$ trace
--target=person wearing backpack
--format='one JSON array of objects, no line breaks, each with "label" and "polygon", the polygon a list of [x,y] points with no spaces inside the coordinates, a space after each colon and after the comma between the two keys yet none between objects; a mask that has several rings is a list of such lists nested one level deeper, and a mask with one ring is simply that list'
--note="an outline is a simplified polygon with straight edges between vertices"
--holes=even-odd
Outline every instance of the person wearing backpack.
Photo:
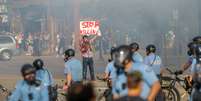
[{"label": "person wearing backpack", "polygon": [[151,44],[147,46],[146,49],[146,55],[147,55],[144,59],[144,64],[145,64],[152,68],[155,73],[157,76],[158,77],[160,77],[160,75],[162,72],[162,67],[161,69],[162,65],[162,61],[160,57],[160,55],[159,57],[156,53],[156,46],[152,44]]}]

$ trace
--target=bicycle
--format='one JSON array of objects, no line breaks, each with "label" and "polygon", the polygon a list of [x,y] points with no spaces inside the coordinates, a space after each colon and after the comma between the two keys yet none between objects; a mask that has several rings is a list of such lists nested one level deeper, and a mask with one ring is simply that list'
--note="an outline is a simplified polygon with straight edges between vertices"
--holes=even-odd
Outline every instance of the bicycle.
[{"label": "bicycle", "polygon": [[[169,73],[173,75],[173,77],[167,76],[161,76],[160,79],[162,90],[165,95],[165,100],[168,101],[180,101],[182,96],[182,99],[186,94],[190,95],[192,90],[192,88],[187,79],[189,77],[181,77],[181,73],[171,71],[171,70],[167,68],[167,71],[171,72]],[[185,90],[184,95],[183,93],[181,97],[180,98],[180,94],[177,87],[176,88],[176,84],[178,84]]]},{"label": "bicycle", "polygon": [[102,101],[104,98],[104,101],[112,101],[112,90],[111,79],[105,79],[97,76],[96,78],[101,81],[106,82],[107,82],[107,88],[103,88],[105,89],[102,88],[100,89],[99,90],[100,93],[101,89],[103,89],[103,92],[101,93],[100,94],[97,98],[97,101]]}]

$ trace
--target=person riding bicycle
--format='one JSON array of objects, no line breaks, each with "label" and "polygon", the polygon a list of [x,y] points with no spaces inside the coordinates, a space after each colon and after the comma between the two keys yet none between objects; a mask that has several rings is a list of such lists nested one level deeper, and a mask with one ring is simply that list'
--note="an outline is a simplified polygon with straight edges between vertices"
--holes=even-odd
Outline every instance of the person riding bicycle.
[{"label": "person riding bicycle", "polygon": [[162,61],[160,57],[161,56],[156,55],[156,46],[152,44],[151,44],[147,46],[146,49],[146,55],[147,55],[144,59],[144,64],[145,64],[152,68],[155,73],[159,78],[162,73],[162,69],[163,71],[161,64],[162,66]]},{"label": "person riding bicycle", "polygon": [[35,59],[33,62],[33,67],[35,67],[36,71],[36,79],[40,80],[43,85],[48,88],[49,95],[50,101],[55,101],[57,98],[56,99],[57,95],[56,96],[57,92],[56,91],[52,91],[51,88],[51,86],[52,88],[54,83],[52,75],[48,70],[48,69],[44,67],[44,63],[42,59]]},{"label": "person riding bicycle", "polygon": [[198,36],[198,37],[193,38],[193,42],[191,42],[187,45],[188,49],[187,53],[189,57],[187,62],[184,64],[182,69],[177,71],[176,74],[181,74],[185,71],[190,68],[192,69],[190,69],[191,75],[186,77],[187,81],[188,81],[189,87],[192,87],[193,83],[192,80],[193,68],[195,67],[196,63],[195,53],[195,49],[197,45],[197,43],[201,43],[201,41],[198,40],[201,40],[201,39],[198,38],[201,38],[201,37]]},{"label": "person riding bicycle", "polygon": [[80,82],[83,80],[82,72],[83,68],[82,70],[82,65],[80,61],[79,60],[75,58],[75,51],[73,49],[69,49],[67,50],[66,50],[64,54],[65,56],[64,55],[65,59],[64,57],[65,65],[64,74],[66,75],[67,87],[68,88],[71,84],[75,83]]},{"label": "person riding bicycle", "polygon": [[146,65],[142,63],[138,62],[134,62],[132,58],[132,56],[131,47],[126,45],[122,45],[117,48],[117,52],[115,54],[114,62],[114,66],[115,66],[117,70],[116,71],[116,76],[113,81],[112,79],[113,85],[114,86],[112,86],[114,98],[116,98],[127,95],[128,94],[128,90],[126,84],[127,79],[125,73],[127,73],[135,71],[140,71],[142,74],[143,81],[143,85],[141,94],[140,94],[143,99],[147,99],[149,101],[154,101],[154,100],[160,89],[160,84],[155,74],[151,68],[150,68]]},{"label": "person riding bicycle", "polygon": [[41,83],[41,81],[36,79],[36,69],[30,64],[24,64],[21,69],[21,73],[24,80],[20,80],[17,84],[14,91],[12,93],[8,100],[9,101],[20,101],[18,100],[23,101],[49,101],[48,92],[47,88]]},{"label": "person riding bicycle", "polygon": [[131,72],[127,74],[126,73],[127,81],[128,91],[128,95],[122,97],[114,101],[146,101],[140,97],[140,93],[142,92],[142,81],[143,83],[142,78],[143,80],[141,72],[137,71],[133,71],[135,72]]},{"label": "person riding bicycle", "polygon": [[193,38],[192,41],[193,42],[191,42],[187,45],[188,49],[187,53],[189,57],[188,61],[185,63],[182,69],[177,72],[182,73],[186,70],[191,67],[191,73],[192,71],[192,67],[193,69],[196,63],[195,54],[195,50],[197,43],[201,43],[201,36],[197,36]]},{"label": "person riding bicycle", "polygon": [[131,49],[133,53],[133,56],[132,57],[135,62],[143,62],[143,58],[138,51],[139,49],[139,44],[135,42],[134,42],[130,44]]},{"label": "person riding bicycle", "polygon": [[192,72],[192,68],[194,67],[196,63],[195,55],[195,51],[196,43],[198,42],[191,42],[187,45],[188,49],[187,53],[189,57],[187,62],[183,65],[183,68],[179,71],[177,72],[180,73],[178,72],[182,73],[188,69],[189,68],[191,68],[191,72]]}]

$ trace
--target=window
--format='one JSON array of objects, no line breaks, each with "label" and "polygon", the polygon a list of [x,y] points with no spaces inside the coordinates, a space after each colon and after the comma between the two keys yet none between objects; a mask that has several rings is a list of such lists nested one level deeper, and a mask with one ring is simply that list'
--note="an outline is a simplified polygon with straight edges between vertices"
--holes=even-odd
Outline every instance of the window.
[{"label": "window", "polygon": [[0,38],[0,44],[6,44],[13,43],[13,40],[9,37],[3,36],[1,37]]}]

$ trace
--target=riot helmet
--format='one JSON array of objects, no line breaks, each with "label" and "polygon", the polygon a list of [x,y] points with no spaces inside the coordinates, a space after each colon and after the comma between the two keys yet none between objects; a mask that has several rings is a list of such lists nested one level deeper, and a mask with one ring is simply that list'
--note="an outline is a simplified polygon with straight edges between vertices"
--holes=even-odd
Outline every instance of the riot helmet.
[{"label": "riot helmet", "polygon": [[70,59],[68,58],[75,56],[75,50],[71,49],[67,49],[69,50],[66,50],[64,54],[65,56],[64,61],[66,61]]},{"label": "riot helmet", "polygon": [[132,61],[132,54],[130,46],[124,45],[120,46],[117,48],[117,52],[113,55],[115,55],[114,58],[114,66],[118,69],[124,69],[125,65],[131,61]]},{"label": "riot helmet", "polygon": [[135,42],[134,42],[129,45],[131,48],[131,50],[135,52],[136,51],[139,49],[139,44]]},{"label": "riot helmet", "polygon": [[39,59],[35,59],[37,60],[34,60],[33,65],[36,69],[36,70],[43,69],[44,64],[43,60]]},{"label": "riot helmet", "polygon": [[155,45],[151,44],[146,47],[146,52],[148,56],[150,53],[155,53],[156,49]]}]

